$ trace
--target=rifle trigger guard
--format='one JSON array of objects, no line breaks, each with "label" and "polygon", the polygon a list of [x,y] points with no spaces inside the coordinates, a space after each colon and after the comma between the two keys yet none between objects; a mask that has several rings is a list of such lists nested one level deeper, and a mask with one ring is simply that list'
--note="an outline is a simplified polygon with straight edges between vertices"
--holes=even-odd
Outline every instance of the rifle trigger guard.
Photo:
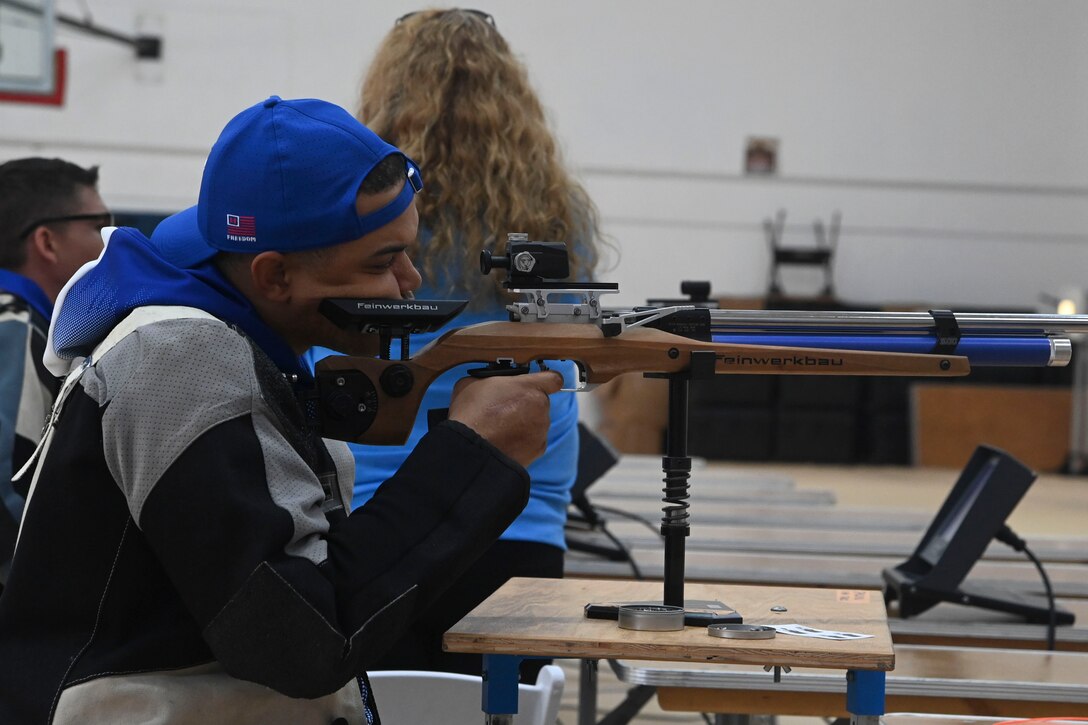
[{"label": "rifle trigger guard", "polygon": [[[525,364],[517,364],[508,358],[502,358],[481,368],[474,368],[467,371],[468,375],[477,379],[525,374],[532,372],[531,363]],[[559,392],[584,392],[592,388],[587,384],[587,373],[581,364],[575,361],[575,365],[577,376],[577,382],[575,387],[562,387]],[[548,367],[543,360],[536,361],[541,372],[549,371]]]},{"label": "rifle trigger guard", "polygon": [[560,389],[560,392],[585,392],[593,388],[587,384],[587,375],[585,370],[579,362],[573,360],[577,376],[577,382],[575,387],[564,387]]},{"label": "rifle trigger guard", "polygon": [[489,364],[485,367],[469,369],[467,373],[469,376],[480,379],[494,377],[499,377],[526,374],[532,371],[528,364],[522,365],[516,364],[510,359],[505,358]]}]

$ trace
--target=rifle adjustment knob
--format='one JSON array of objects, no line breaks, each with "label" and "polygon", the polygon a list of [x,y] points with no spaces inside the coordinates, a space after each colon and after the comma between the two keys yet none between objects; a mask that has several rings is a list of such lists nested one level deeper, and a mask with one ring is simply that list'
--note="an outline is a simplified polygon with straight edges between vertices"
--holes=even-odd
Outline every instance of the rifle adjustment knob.
[{"label": "rifle adjustment knob", "polygon": [[509,258],[504,256],[494,256],[491,251],[486,249],[481,251],[480,256],[480,269],[482,274],[489,274],[495,268],[509,268]]},{"label": "rifle adjustment knob", "polygon": [[356,407],[353,397],[348,392],[337,392],[330,395],[326,398],[329,414],[340,420],[347,419]]},{"label": "rifle adjustment knob", "polygon": [[412,390],[414,383],[414,376],[409,368],[403,365],[396,364],[390,366],[383,371],[379,379],[382,390],[391,397],[402,397]]},{"label": "rifle adjustment knob", "polygon": [[366,374],[352,369],[332,372],[316,371],[317,395],[304,403],[307,417],[316,422],[318,430],[322,436],[341,440],[352,441],[356,440],[371,427],[377,415],[379,406],[378,391]]},{"label": "rifle adjustment knob", "polygon": [[528,274],[532,271],[536,264],[536,259],[531,252],[520,252],[513,257],[513,263],[515,268],[519,273]]}]

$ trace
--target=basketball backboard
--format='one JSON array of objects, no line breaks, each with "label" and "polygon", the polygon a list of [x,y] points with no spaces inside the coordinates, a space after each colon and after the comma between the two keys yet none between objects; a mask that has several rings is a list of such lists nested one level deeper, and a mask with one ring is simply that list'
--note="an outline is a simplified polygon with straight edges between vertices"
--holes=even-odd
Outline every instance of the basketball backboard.
[{"label": "basketball backboard", "polygon": [[52,94],[55,90],[56,74],[54,66],[54,0],[0,0],[0,93]]}]

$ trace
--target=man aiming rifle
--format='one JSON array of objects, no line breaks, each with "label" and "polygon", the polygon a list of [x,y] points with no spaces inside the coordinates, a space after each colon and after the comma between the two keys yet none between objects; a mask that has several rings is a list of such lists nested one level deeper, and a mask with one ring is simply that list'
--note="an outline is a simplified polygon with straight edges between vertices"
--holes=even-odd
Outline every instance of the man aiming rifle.
[{"label": "man aiming rifle", "polygon": [[419,168],[339,108],[323,101],[268,98],[229,121],[206,162],[197,207],[170,218],[150,241],[132,229],[109,230],[106,252],[61,292],[45,360],[56,374],[69,373],[45,436],[27,472],[31,490],[8,583],[0,607],[0,721],[18,723],[154,722],[159,723],[374,723],[379,721],[364,671],[426,606],[505,529],[526,503],[526,465],[544,450],[549,394],[560,389],[560,376],[550,373],[473,381],[458,387],[447,419],[426,436],[402,467],[366,506],[348,514],[354,472],[345,445],[321,441],[309,427],[295,394],[311,382],[297,356],[313,344],[373,355],[371,337],[341,331],[317,311],[324,297],[404,298],[421,282],[405,252],[416,236],[415,194],[423,187]]}]

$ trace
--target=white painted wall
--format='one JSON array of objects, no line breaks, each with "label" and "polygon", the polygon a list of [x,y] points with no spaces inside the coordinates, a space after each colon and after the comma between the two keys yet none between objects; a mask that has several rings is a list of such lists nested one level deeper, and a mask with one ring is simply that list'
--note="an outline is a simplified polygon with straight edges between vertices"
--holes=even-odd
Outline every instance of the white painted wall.
[{"label": "white painted wall", "polygon": [[[1034,306],[1040,293],[1081,285],[1088,263],[1088,5],[1080,0],[703,0],[666,3],[637,0],[490,1],[484,7],[526,62],[572,164],[593,194],[620,252],[618,264],[601,277],[622,283],[618,304],[675,294],[681,278],[709,278],[720,295],[758,295],[766,289],[769,256],[760,223],[781,207],[789,211],[788,243],[809,243],[811,221],[841,209],[844,223],[836,261],[838,295],[859,303],[906,302],[940,305]],[[160,62],[136,62],[128,48],[60,29],[57,40],[70,51],[68,104],[62,109],[0,104],[0,158],[44,153],[102,165],[102,194],[116,209],[169,211],[194,203],[205,152],[231,114],[268,95],[322,97],[353,109],[359,81],[374,48],[397,16],[420,7],[417,2],[325,0],[57,0],[57,10],[80,17],[89,6],[97,23],[130,33],[142,28],[162,32],[166,57]],[[782,142],[779,177],[761,180],[740,174],[744,141],[750,135],[777,136]],[[816,280],[787,276],[786,291],[811,292]]]}]

